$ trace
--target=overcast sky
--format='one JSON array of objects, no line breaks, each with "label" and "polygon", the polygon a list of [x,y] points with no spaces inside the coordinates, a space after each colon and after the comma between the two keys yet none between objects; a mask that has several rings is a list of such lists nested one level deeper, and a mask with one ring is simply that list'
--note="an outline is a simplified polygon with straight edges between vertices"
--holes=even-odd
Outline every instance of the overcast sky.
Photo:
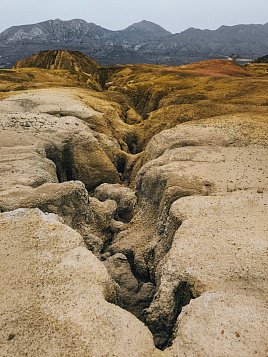
[{"label": "overcast sky", "polygon": [[59,18],[65,20],[76,18],[80,18],[89,22],[93,22],[103,27],[114,30],[122,29],[133,23],[144,19],[155,22],[172,32],[179,32],[189,27],[216,29],[223,24],[226,25],[231,25],[243,23],[264,23],[268,22],[268,0],[0,0],[0,32],[11,26],[39,22],[45,20]]}]

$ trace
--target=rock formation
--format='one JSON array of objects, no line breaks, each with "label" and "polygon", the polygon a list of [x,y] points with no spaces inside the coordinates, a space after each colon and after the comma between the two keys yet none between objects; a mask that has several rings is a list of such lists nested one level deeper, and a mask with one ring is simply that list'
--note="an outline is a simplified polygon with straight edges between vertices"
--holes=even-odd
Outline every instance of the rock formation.
[{"label": "rock formation", "polygon": [[[1,281],[0,356],[76,356],[83,357],[126,356],[149,357],[228,356],[232,357],[267,356],[268,272],[267,180],[268,162],[267,79],[263,65],[254,64],[243,69],[229,62],[212,62],[186,67],[119,66],[107,69],[93,66],[95,71],[107,71],[104,77],[95,77],[102,90],[98,93],[66,65],[67,53],[56,53],[59,66],[53,70],[48,63],[55,53],[47,53],[41,65],[47,69],[17,68],[0,74],[6,78],[0,86],[0,175]],[[21,78],[26,78],[32,70],[32,79],[21,88]],[[59,71],[66,74],[66,86],[58,79]],[[84,57],[78,71],[84,73]]]}]

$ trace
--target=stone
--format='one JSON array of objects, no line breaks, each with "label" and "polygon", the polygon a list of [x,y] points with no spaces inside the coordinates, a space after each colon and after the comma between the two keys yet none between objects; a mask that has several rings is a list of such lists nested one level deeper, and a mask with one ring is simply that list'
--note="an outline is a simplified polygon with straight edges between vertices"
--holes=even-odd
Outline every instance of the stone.
[{"label": "stone", "polygon": [[117,209],[116,213],[119,220],[123,220],[123,222],[127,222],[131,221],[134,213],[134,209],[136,204],[136,199],[135,192],[129,188],[118,184],[112,184],[104,183],[96,188],[94,193],[95,197],[99,199],[100,201],[104,201],[108,199],[114,200],[117,204]]}]

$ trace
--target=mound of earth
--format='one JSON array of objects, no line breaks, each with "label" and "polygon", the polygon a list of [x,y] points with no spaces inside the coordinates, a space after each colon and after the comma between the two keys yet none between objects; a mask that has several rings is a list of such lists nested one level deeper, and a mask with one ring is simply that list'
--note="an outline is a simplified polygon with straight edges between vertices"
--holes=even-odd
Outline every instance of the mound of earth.
[{"label": "mound of earth", "polygon": [[18,61],[13,68],[35,68],[55,70],[66,70],[73,74],[77,75],[80,81],[84,81],[88,84],[95,85],[95,89],[99,89],[98,77],[98,73],[99,65],[94,61],[90,58],[81,52],[77,51],[61,50],[49,50],[45,51],[42,51],[37,54],[31,56]]},{"label": "mound of earth", "polygon": [[206,60],[208,61],[204,61],[181,66],[181,68],[196,74],[220,77],[237,76],[248,76],[249,74],[245,69],[237,64],[233,61],[229,60]]}]

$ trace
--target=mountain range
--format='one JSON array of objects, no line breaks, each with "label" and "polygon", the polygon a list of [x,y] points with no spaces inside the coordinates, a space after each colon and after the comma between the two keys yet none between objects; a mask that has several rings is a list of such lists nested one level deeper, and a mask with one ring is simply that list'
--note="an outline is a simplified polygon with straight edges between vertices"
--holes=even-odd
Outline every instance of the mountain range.
[{"label": "mountain range", "polygon": [[43,50],[65,49],[81,51],[105,65],[131,63],[180,64],[214,58],[225,58],[234,53],[243,58],[255,59],[268,53],[268,23],[263,25],[257,24],[229,26],[222,26],[216,30],[203,30],[190,28],[180,33],[173,34],[156,24],[145,20],[131,25],[125,29],[117,31],[112,31],[80,19],[65,21],[57,19],[29,25],[13,26],[0,33],[0,68],[11,67],[20,59]]}]

